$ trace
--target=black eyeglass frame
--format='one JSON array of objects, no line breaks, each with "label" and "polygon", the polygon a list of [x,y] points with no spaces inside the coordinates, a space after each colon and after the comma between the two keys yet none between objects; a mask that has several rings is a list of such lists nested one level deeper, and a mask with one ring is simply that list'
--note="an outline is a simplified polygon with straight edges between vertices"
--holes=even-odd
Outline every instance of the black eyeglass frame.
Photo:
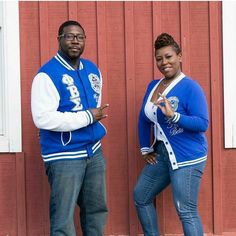
[{"label": "black eyeglass frame", "polygon": [[[74,41],[75,37],[76,39],[76,40],[80,42],[84,42],[85,38],[86,40],[86,35],[82,34],[76,34],[68,33],[64,33],[66,34],[62,34],[57,37],[59,38],[63,38],[68,41]],[[68,36],[71,36],[71,39],[68,38]]]}]

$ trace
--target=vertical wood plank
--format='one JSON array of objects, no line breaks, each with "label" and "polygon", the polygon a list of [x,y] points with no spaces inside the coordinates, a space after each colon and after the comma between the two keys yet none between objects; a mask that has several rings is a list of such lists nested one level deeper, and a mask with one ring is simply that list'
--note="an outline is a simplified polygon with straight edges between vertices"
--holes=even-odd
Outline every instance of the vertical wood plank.
[{"label": "vertical wood plank", "polygon": [[220,116],[221,112],[220,108],[221,100],[222,96],[219,96],[219,91],[223,92],[220,86],[220,81],[222,78],[222,67],[220,59],[221,55],[220,51],[221,51],[220,45],[221,41],[221,32],[220,21],[221,17],[220,6],[221,2],[209,2],[210,39],[210,62],[211,84],[211,94],[212,130],[212,135],[211,133],[212,141],[212,148],[213,176],[213,212],[214,234],[222,234],[223,230],[222,195],[222,156],[221,158],[222,152],[221,153],[222,146],[221,139],[218,137],[221,137],[221,123],[222,121]]},{"label": "vertical wood plank", "polygon": [[40,2],[39,3],[39,18],[40,44],[40,59],[41,65],[45,63],[49,58],[49,40],[48,23],[49,25],[48,16],[48,2],[44,1]]},{"label": "vertical wood plank", "polygon": [[182,1],[178,4],[180,4],[180,18],[181,26],[180,24],[181,40],[181,45],[183,57],[182,58],[182,68],[183,72],[187,75],[189,75],[191,74],[190,61],[190,14],[189,5],[190,3],[186,1]]},{"label": "vertical wood plank", "polygon": [[15,157],[16,163],[16,182],[17,194],[16,198],[17,204],[17,232],[19,236],[27,235],[26,232],[26,204],[25,181],[25,170],[24,157],[24,153],[16,153]]},{"label": "vertical wood plank", "polygon": [[68,4],[68,12],[69,20],[79,21],[78,20],[78,13],[77,15],[78,9],[77,2],[69,1]]},{"label": "vertical wood plank", "polygon": [[[49,12],[48,5],[49,3],[45,1],[41,1],[43,2],[39,2],[39,32],[40,36],[39,40],[40,50],[40,62],[42,66],[50,57],[50,52],[49,48],[50,48],[49,34],[48,30],[49,26]],[[43,231],[47,233],[49,225],[48,218],[48,193],[47,191],[48,187],[48,183],[45,181],[43,181],[43,189],[42,196],[44,200],[42,204],[43,209],[47,210],[43,212],[43,220],[47,221],[48,222],[42,226],[44,227]],[[44,169],[41,170],[44,172]],[[44,173],[41,174],[44,175]]]},{"label": "vertical wood plank", "polygon": [[135,57],[134,52],[135,54],[134,42],[135,38],[134,37],[134,15],[133,2],[125,2],[124,4],[125,10],[124,14],[125,20],[125,65],[126,87],[126,107],[127,115],[126,113],[127,119],[127,138],[128,148],[127,152],[128,160],[128,177],[129,205],[129,231],[130,235],[137,235],[137,229],[138,221],[135,210],[133,200],[133,190],[137,175],[137,162],[134,156],[136,156],[136,148],[134,140],[136,140],[136,136],[137,132],[135,114],[135,63],[134,61]]},{"label": "vertical wood plank", "polygon": [[[106,32],[106,3],[101,1],[99,2],[100,1],[96,2],[96,20],[95,18],[97,25],[97,58],[98,66],[102,74],[103,79],[102,100],[102,104],[106,104],[107,102],[109,105],[108,90],[108,82],[107,73],[108,69],[107,62],[107,53]],[[107,162],[106,183],[108,196],[112,196],[111,189],[111,174],[109,170],[109,162]],[[110,157],[109,140],[108,135],[109,137],[109,133],[108,133],[102,142],[103,146],[103,150],[105,155],[105,158]],[[108,216],[108,221],[106,225],[106,230],[110,235],[112,231],[112,220]],[[104,119],[102,123],[106,126],[104,127],[109,127],[109,118],[108,116],[108,119]],[[108,208],[111,204],[110,198],[107,199],[108,203]],[[106,111],[108,115],[109,116],[109,107],[108,107],[107,111]]]},{"label": "vertical wood plank", "polygon": [[[153,41],[153,45],[156,38],[161,32],[162,34],[162,22],[161,20],[162,12],[161,10],[162,2],[158,1],[153,1],[152,4],[152,21]],[[154,59],[153,60],[153,78],[157,78],[158,74],[159,76],[160,74],[157,69],[156,64]],[[154,58],[154,53],[154,49],[153,51],[152,58]]]},{"label": "vertical wood plank", "polygon": [[105,2],[97,2],[96,5],[97,13],[96,11],[97,23],[97,57],[98,65],[101,71],[103,78],[103,101],[106,103],[108,103],[108,95],[107,91],[108,87],[107,70],[108,72],[107,63],[107,53],[106,34],[106,18],[105,14],[106,10],[106,6]]},{"label": "vertical wood plank", "polygon": [[[154,46],[154,42],[157,36],[162,33],[162,23],[163,23],[161,19],[162,19],[162,2],[158,1],[153,1],[152,4],[153,20],[152,25],[153,23],[153,44]],[[156,203],[158,210],[157,208],[158,219],[159,229],[161,234],[164,234],[166,226],[165,221],[166,223],[165,210],[165,194],[163,191],[158,197],[156,200],[155,205]],[[153,59],[153,78],[161,77],[160,76],[160,74],[157,68],[155,63],[155,59]],[[154,58],[154,49],[152,57]]]}]

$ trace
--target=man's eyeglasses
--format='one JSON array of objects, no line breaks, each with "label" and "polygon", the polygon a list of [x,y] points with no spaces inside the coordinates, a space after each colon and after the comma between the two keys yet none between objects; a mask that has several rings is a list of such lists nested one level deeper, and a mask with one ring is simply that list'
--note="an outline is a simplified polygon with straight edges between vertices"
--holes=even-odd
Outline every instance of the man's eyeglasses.
[{"label": "man's eyeglasses", "polygon": [[59,38],[63,38],[62,37],[66,40],[69,41],[73,41],[76,37],[77,41],[82,42],[85,40],[86,36],[82,34],[75,34],[77,35],[70,33],[65,34],[59,35]]}]

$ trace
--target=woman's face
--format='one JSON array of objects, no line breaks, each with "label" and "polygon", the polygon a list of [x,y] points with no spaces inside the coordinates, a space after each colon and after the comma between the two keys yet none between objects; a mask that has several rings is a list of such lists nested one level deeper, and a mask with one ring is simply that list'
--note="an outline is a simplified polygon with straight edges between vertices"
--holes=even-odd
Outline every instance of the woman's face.
[{"label": "woman's face", "polygon": [[177,54],[175,50],[172,46],[165,46],[155,51],[156,64],[159,70],[167,79],[171,79],[179,75],[181,71],[181,65],[180,67],[181,57],[181,53]]}]

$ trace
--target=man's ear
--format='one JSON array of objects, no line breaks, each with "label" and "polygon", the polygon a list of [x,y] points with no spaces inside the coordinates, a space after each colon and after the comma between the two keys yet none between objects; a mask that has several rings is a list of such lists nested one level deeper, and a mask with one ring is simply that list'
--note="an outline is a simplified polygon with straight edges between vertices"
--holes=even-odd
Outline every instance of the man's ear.
[{"label": "man's ear", "polygon": [[182,63],[182,55],[181,51],[178,55],[180,63],[181,61]]}]

